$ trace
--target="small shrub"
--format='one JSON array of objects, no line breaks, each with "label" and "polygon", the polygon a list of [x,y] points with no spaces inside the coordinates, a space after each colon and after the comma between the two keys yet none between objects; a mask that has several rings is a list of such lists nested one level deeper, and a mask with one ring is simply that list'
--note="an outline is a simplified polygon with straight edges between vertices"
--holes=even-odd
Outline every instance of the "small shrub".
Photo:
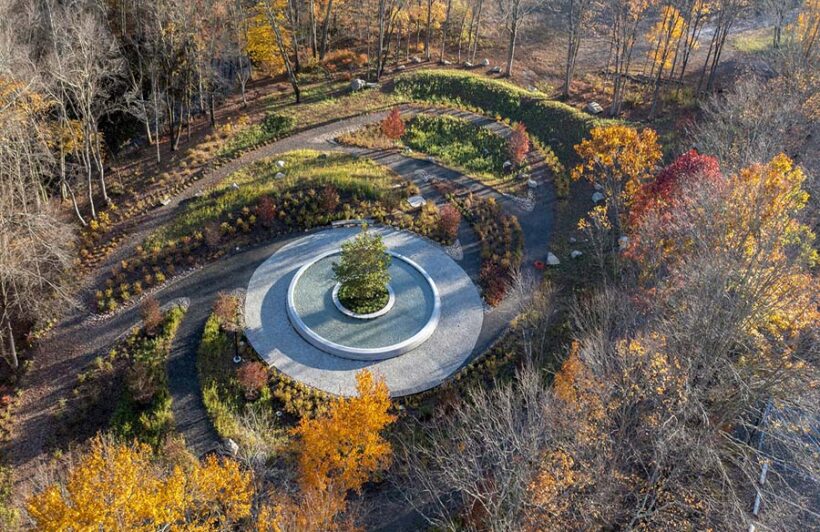
[{"label": "small shrub", "polygon": [[383,134],[390,139],[397,140],[403,136],[405,132],[405,125],[398,108],[394,108],[382,122],[381,127]]},{"label": "small shrub", "polygon": [[268,380],[268,369],[266,365],[260,362],[249,362],[241,365],[237,370],[237,379],[240,386],[246,399],[252,401],[258,398],[262,389],[264,388]]},{"label": "small shrub", "polygon": [[215,222],[212,222],[205,225],[203,229],[203,233],[205,242],[209,249],[213,250],[218,248],[220,243],[222,239],[222,232],[219,225]]},{"label": "small shrub", "polygon": [[144,328],[146,332],[149,336],[154,336],[162,323],[163,317],[159,303],[155,297],[149,297],[140,305],[140,313]]},{"label": "small shrub", "polygon": [[513,129],[512,133],[507,142],[507,148],[510,159],[513,164],[518,167],[525,161],[530,149],[530,142],[524,125],[518,122]]},{"label": "small shrub", "polygon": [[452,204],[446,204],[440,209],[439,226],[439,232],[443,241],[447,243],[451,243],[457,238],[458,230],[461,220],[461,213]]},{"label": "small shrub", "polygon": [[274,202],[269,196],[265,196],[260,199],[256,210],[257,214],[257,217],[264,227],[268,228],[272,226],[276,218],[276,210]]}]

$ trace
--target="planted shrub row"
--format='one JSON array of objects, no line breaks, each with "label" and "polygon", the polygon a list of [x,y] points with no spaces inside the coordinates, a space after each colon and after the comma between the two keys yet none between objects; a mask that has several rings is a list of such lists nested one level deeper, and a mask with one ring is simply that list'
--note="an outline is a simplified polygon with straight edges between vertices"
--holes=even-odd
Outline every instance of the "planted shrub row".
[{"label": "planted shrub row", "polygon": [[506,214],[493,198],[485,199],[470,194],[461,197],[449,196],[450,200],[456,205],[473,228],[481,243],[481,254],[482,262],[479,281],[485,301],[492,306],[499,304],[503,299],[519,268],[523,257],[523,234],[518,221],[514,215]]}]

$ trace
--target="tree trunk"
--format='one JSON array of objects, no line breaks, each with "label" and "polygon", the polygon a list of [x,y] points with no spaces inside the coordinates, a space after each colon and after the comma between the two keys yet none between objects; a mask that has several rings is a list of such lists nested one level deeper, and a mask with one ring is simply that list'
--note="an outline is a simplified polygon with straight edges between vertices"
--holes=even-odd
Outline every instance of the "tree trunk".
[{"label": "tree trunk", "polygon": [[320,53],[319,58],[324,60],[327,50],[329,29],[332,10],[333,0],[328,0],[325,17],[323,22],[321,42]]},{"label": "tree trunk", "polygon": [[432,26],[432,0],[427,0],[427,14],[426,29],[424,49],[425,56],[425,60],[429,62],[431,59],[431,51],[430,46]]},{"label": "tree trunk", "polygon": [[505,77],[510,77],[512,73],[517,36],[518,26],[518,19],[517,8],[516,6],[510,28],[510,37],[508,47],[507,61],[505,73]]},{"label": "tree trunk", "polygon": [[7,317],[6,321],[9,338],[9,343],[8,356],[7,360],[12,369],[16,370],[19,366],[19,362],[16,345],[14,338],[14,332],[10,321]]}]

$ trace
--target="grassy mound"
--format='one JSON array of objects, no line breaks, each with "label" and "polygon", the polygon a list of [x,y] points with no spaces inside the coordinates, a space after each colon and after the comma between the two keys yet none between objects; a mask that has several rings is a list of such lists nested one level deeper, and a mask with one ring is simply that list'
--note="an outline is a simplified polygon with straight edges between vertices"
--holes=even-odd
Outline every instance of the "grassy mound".
[{"label": "grassy mound", "polygon": [[565,165],[573,162],[575,157],[573,147],[585,137],[591,128],[605,122],[565,104],[547,99],[507,82],[490,79],[466,72],[447,70],[423,70],[404,74],[396,78],[395,89],[398,94],[420,101],[451,103],[457,106],[477,109],[483,113],[525,124],[529,133],[545,146],[550,146]]},{"label": "grassy mound", "polygon": [[[207,223],[224,221],[229,214],[240,212],[244,208],[254,208],[263,196],[276,197],[302,189],[321,189],[328,185],[335,187],[342,202],[382,200],[389,192],[398,179],[387,169],[369,160],[344,154],[328,154],[310,150],[298,150],[276,157],[256,162],[232,174],[206,195],[191,201],[180,215],[168,226],[150,238],[147,247],[162,246],[165,242],[200,231]],[[276,163],[281,159],[286,165],[281,169]],[[286,176],[277,180],[276,175],[281,172]]]}]

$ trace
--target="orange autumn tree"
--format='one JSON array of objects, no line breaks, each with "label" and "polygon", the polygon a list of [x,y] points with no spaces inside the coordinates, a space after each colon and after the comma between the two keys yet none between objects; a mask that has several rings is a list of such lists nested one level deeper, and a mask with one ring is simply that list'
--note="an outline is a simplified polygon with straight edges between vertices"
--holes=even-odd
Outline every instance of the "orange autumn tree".
[{"label": "orange autumn tree", "polygon": [[397,108],[394,108],[381,123],[381,128],[384,135],[391,140],[398,140],[405,134],[405,125]]},{"label": "orange autumn tree", "polygon": [[295,497],[276,497],[280,502],[277,506],[263,508],[258,519],[259,530],[325,530],[348,529],[352,526],[348,519],[340,521],[338,516],[346,510],[345,497],[349,491],[358,492],[363,484],[375,473],[387,467],[392,459],[392,446],[380,433],[396,419],[389,411],[391,403],[387,387],[383,380],[376,380],[368,370],[357,373],[357,395],[349,398],[341,397],[335,400],[325,413],[312,419],[303,418],[293,432],[296,437],[299,494]]},{"label": "orange autumn tree", "polygon": [[613,125],[593,128],[590,132],[590,137],[574,147],[582,161],[572,170],[572,179],[577,180],[584,178],[593,184],[601,187],[614,224],[619,229],[628,210],[630,203],[642,184],[650,179],[656,165],[660,160],[662,155],[656,131],[648,128],[639,132],[635,129],[624,125]]},{"label": "orange autumn tree", "polygon": [[177,465],[169,470],[155,462],[150,448],[144,444],[124,445],[97,436],[92,442],[91,448],[68,473],[65,483],[56,482],[28,499],[27,509],[37,528],[43,530],[152,530],[164,528],[207,529],[222,529],[250,516],[253,491],[251,475],[241,470],[235,461],[210,456],[200,463],[195,462],[189,471]]},{"label": "orange autumn tree", "polygon": [[507,150],[512,163],[517,167],[521,165],[526,159],[526,157],[530,150],[530,142],[526,131],[526,127],[522,124],[518,122],[515,126],[507,142]]}]

